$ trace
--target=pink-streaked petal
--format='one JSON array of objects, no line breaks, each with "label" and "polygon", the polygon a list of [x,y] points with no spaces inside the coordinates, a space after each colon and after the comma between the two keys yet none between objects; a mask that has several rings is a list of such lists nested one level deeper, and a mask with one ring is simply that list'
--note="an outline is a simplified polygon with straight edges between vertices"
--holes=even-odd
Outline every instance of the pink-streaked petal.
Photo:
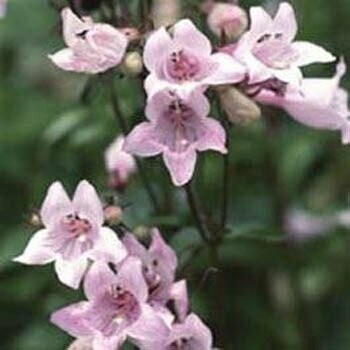
[{"label": "pink-streaked petal", "polygon": [[141,260],[135,257],[128,257],[121,265],[117,275],[118,283],[126,290],[130,291],[140,303],[145,303],[148,297],[148,288],[144,279],[142,272],[142,265]]},{"label": "pink-streaked petal", "polygon": [[88,271],[84,280],[84,292],[87,298],[91,300],[97,297],[102,293],[104,293],[107,286],[111,285],[116,278],[116,276],[112,270],[111,270],[107,264],[101,261],[97,261],[92,264]]},{"label": "pink-streaked petal", "polygon": [[73,212],[72,204],[65,190],[60,182],[54,182],[49,188],[47,192],[46,196],[42,205],[40,213],[42,221],[46,227],[53,227],[58,219]]},{"label": "pink-streaked petal", "polygon": [[67,7],[62,10],[61,14],[63,25],[63,34],[65,42],[69,47],[73,47],[78,41],[82,40],[77,34],[83,33],[91,28],[93,23],[91,17],[84,17],[81,19],[75,15],[69,7]]},{"label": "pink-streaked petal", "polygon": [[69,287],[74,289],[78,289],[81,282],[87,269],[88,265],[88,261],[85,256],[84,257],[71,261],[64,260],[60,258],[56,259],[55,264],[55,270],[58,278],[61,282]]},{"label": "pink-streaked petal", "polygon": [[176,23],[174,27],[174,43],[180,47],[185,47],[189,49],[193,52],[204,57],[210,55],[212,50],[211,44],[208,38],[202,33],[199,30],[192,22],[191,20],[187,19],[183,19]]},{"label": "pink-streaked petal", "polygon": [[155,138],[154,127],[150,122],[142,122],[134,128],[126,138],[123,149],[127,152],[135,155],[145,157],[154,156],[162,152],[162,146],[157,143]]},{"label": "pink-streaked petal", "polygon": [[84,320],[84,315],[88,307],[88,302],[80,302],[66,307],[59,310],[55,312],[51,315],[50,320],[53,324],[57,326],[72,336],[77,338],[84,337],[88,337],[92,335],[92,333],[87,324]]},{"label": "pink-streaked petal", "polygon": [[197,156],[196,152],[191,148],[186,151],[181,153],[177,153],[167,150],[163,153],[163,157],[165,164],[169,171],[174,185],[178,186],[182,186],[189,182],[193,175],[195,167]]},{"label": "pink-streaked petal", "polygon": [[204,80],[205,84],[213,85],[217,85],[230,84],[237,83],[241,81],[245,78],[247,72],[245,67],[235,59],[227,54],[223,53],[216,53],[211,56],[211,60],[215,63],[217,68]]},{"label": "pink-streaked petal", "polygon": [[182,322],[184,321],[187,315],[189,308],[187,285],[186,280],[182,280],[173,284],[171,288],[170,295],[170,299],[174,301],[175,308],[177,315],[178,320]]},{"label": "pink-streaked petal", "polygon": [[123,243],[127,250],[130,255],[139,257],[141,259],[145,258],[147,255],[147,251],[145,247],[139,242],[133,234],[129,233],[125,234],[122,240]]},{"label": "pink-streaked petal", "polygon": [[283,33],[283,39],[290,42],[294,39],[297,33],[297,23],[294,8],[288,3],[283,1],[280,5],[276,15],[273,21],[273,31],[279,33]]},{"label": "pink-streaked petal", "polygon": [[99,231],[99,235],[97,239],[91,252],[89,252],[89,257],[93,260],[97,261],[98,260],[114,263],[116,264],[123,260],[127,255],[126,249],[122,243],[119,239],[116,233],[111,229],[107,227],[102,227]]},{"label": "pink-streaked petal", "polygon": [[[142,306],[140,318],[127,330],[128,335],[132,338],[134,343],[140,346],[140,349],[163,349],[158,345],[164,344],[169,333],[169,329],[161,317],[148,305],[145,304]],[[148,347],[152,345],[154,347]]]},{"label": "pink-streaked petal", "polygon": [[161,264],[166,264],[171,273],[175,273],[177,265],[177,258],[176,254],[172,248],[166,243],[161,235],[159,229],[153,228],[151,232],[152,241],[150,246],[149,251],[153,256],[157,256],[157,258],[161,260]]},{"label": "pink-streaked petal", "polygon": [[14,257],[13,261],[28,265],[43,265],[51,262],[55,259],[55,255],[48,245],[49,241],[49,231],[46,229],[42,229],[35,233],[29,241],[23,253],[15,258]]},{"label": "pink-streaked petal", "polygon": [[163,57],[167,54],[172,42],[170,35],[166,31],[164,27],[161,28],[152,33],[147,40],[145,45],[143,57],[144,63],[147,69],[152,72],[157,68],[158,62],[162,61]]},{"label": "pink-streaked petal", "polygon": [[329,52],[323,48],[317,45],[313,44],[309,42],[299,41],[295,41],[297,42],[292,43],[292,49],[298,53],[299,57],[295,64],[298,66],[305,66],[316,62],[325,63],[336,61],[336,57]]},{"label": "pink-streaked petal", "polygon": [[74,194],[73,199],[73,206],[77,213],[87,217],[92,221],[98,226],[102,226],[104,219],[103,210],[101,201],[98,196],[94,187],[87,181],[83,179],[78,185]]},{"label": "pink-streaked petal", "polygon": [[198,141],[197,140],[196,149],[199,151],[213,150],[224,154],[228,152],[225,146],[226,138],[226,134],[224,129],[218,121],[214,119],[210,118],[203,118],[202,121],[203,133]]},{"label": "pink-streaked petal", "polygon": [[152,93],[152,95],[148,100],[146,105],[145,112],[147,119],[151,121],[155,121],[159,118],[162,117],[164,111],[168,108],[170,103],[174,100],[174,96],[175,92],[169,88],[165,88],[156,92]]},{"label": "pink-streaked petal", "polygon": [[302,78],[303,78],[301,70],[297,67],[292,67],[288,69],[279,70],[275,70],[273,71],[273,75],[274,77],[295,87],[299,87],[302,82]]},{"label": "pink-streaked petal", "polygon": [[78,71],[79,63],[73,52],[71,48],[66,48],[59,51],[54,54],[48,56],[48,57],[55,65],[61,69],[68,71]]}]

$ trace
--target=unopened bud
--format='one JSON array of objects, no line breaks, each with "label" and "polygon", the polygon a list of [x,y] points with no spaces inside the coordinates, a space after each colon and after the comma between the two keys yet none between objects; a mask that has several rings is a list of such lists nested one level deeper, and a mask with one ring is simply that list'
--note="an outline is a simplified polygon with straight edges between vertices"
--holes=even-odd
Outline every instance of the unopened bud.
[{"label": "unopened bud", "polygon": [[152,10],[152,17],[155,29],[162,26],[169,26],[175,23],[178,19],[180,15],[180,0],[154,0]]},{"label": "unopened bud", "polygon": [[29,225],[35,228],[39,228],[43,227],[43,224],[40,216],[39,213],[35,212],[34,212],[30,214],[28,221]]},{"label": "unopened bud", "polygon": [[111,226],[116,225],[120,223],[123,215],[123,213],[122,209],[118,206],[111,206],[113,205],[105,207],[104,210],[104,218],[106,223]]},{"label": "unopened bud", "polygon": [[139,226],[135,228],[133,232],[136,237],[140,240],[144,240],[148,238],[150,234],[150,228],[145,226]]},{"label": "unopened bud", "polygon": [[237,89],[233,87],[229,87],[227,88],[219,88],[218,92],[221,104],[226,113],[228,118],[232,123],[241,124],[246,124],[259,119],[261,115],[261,111],[258,105],[252,100],[244,94]]},{"label": "unopened bud", "polygon": [[246,11],[240,7],[236,5],[227,3],[223,3],[219,2],[214,4],[211,9],[208,16],[207,21],[209,27],[213,33],[220,37],[224,34],[224,37],[230,40],[235,40],[247,29],[248,25],[248,17]]},{"label": "unopened bud", "polygon": [[67,349],[68,350],[93,350],[92,342],[90,339],[80,338],[82,339],[78,339],[72,342]]},{"label": "unopened bud", "polygon": [[120,31],[127,37],[129,42],[131,42],[140,39],[140,33],[138,29],[133,27],[127,27],[123,28],[119,28]]},{"label": "unopened bud", "polygon": [[122,68],[126,75],[135,76],[141,73],[143,68],[143,65],[142,58],[139,52],[135,51],[127,54],[124,59],[122,66]]}]

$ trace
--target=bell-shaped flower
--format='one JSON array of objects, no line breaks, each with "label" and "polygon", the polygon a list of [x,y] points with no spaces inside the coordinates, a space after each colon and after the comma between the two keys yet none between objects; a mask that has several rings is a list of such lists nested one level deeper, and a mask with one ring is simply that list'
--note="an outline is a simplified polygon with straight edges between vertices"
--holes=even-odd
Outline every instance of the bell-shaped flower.
[{"label": "bell-shaped flower", "polygon": [[125,151],[138,156],[147,157],[162,154],[165,164],[171,175],[173,183],[177,186],[181,186],[190,181],[194,172],[197,156],[197,152],[209,150],[214,150],[222,153],[226,153],[225,142],[226,136],[223,128],[218,121],[207,117],[210,107],[208,101],[200,91],[194,90],[189,93],[179,92],[175,93],[174,91],[167,89],[159,92],[149,101],[146,107],[146,116],[148,120],[136,126],[126,138],[124,146]]},{"label": "bell-shaped flower", "polygon": [[212,53],[212,47],[210,41],[194,25],[189,19],[184,19],[174,24],[172,37],[163,26],[151,35],[146,42],[143,59],[146,67],[151,73],[146,79],[145,84],[146,91],[150,97],[158,91],[168,87],[175,89],[184,89],[191,90],[200,86],[204,88],[209,85],[219,85],[223,84],[236,83],[244,79],[245,72],[245,68],[232,57],[223,53]]},{"label": "bell-shaped flower", "polygon": [[263,90],[254,98],[259,102],[272,105],[283,108],[297,121],[310,127],[319,129],[340,130],[342,137],[342,142],[346,144],[350,143],[350,112],[348,104],[348,93],[343,89],[339,87],[340,81],[346,70],[345,62],[342,59],[337,66],[337,72],[333,78],[307,78],[302,80],[300,88],[297,89],[287,84],[285,93],[281,94],[277,94],[272,91],[267,90]]},{"label": "bell-shaped flower", "polygon": [[102,205],[93,186],[84,180],[79,184],[71,201],[60,182],[53,183],[49,189],[41,209],[40,215],[45,228],[40,230],[33,235],[23,253],[13,260],[28,265],[42,265],[55,261],[55,268],[57,275],[61,282],[73,288],[78,288],[88,266],[90,260],[102,260],[107,262],[118,263],[126,257],[127,252],[115,233],[110,228],[102,226],[104,219]]},{"label": "bell-shaped flower", "polygon": [[125,34],[108,24],[100,23],[94,23],[91,17],[78,18],[69,8],[62,9],[63,35],[67,47],[48,57],[60,68],[64,70],[71,71],[94,74],[103,72],[120,64],[123,58],[128,44],[128,40]]},{"label": "bell-shaped flower", "polygon": [[334,61],[335,57],[320,46],[304,41],[294,41],[297,31],[297,24],[295,14],[292,6],[288,3],[284,2],[279,5],[277,15],[273,18],[261,7],[252,7],[250,10],[251,28],[241,38],[233,51],[233,56],[246,65],[249,82],[252,83],[260,82],[272,78],[276,78],[282,81],[298,85],[302,77],[302,74],[299,67],[305,66],[317,62],[324,63]]},{"label": "bell-shaped flower", "polygon": [[51,317],[51,322],[76,338],[88,338],[92,339],[94,350],[117,350],[128,337],[135,338],[148,342],[161,336],[163,340],[167,332],[167,326],[152,308],[147,304],[148,294],[147,286],[142,274],[142,269],[140,260],[134,257],[129,257],[120,265],[115,274],[104,262],[97,262],[92,265],[84,281],[84,290],[87,300],[64,308],[55,312]]},{"label": "bell-shaped flower", "polygon": [[110,186],[119,190],[125,188],[128,182],[131,175],[136,172],[136,166],[134,157],[128,153],[123,150],[124,140],[125,140],[124,136],[118,136],[108,148],[105,152],[105,161],[106,167],[110,177]]},{"label": "bell-shaped flower", "polygon": [[169,298],[173,282],[175,278],[175,272],[177,264],[177,258],[175,253],[171,247],[164,241],[158,229],[153,229],[151,233],[152,240],[148,250],[131,234],[126,234],[122,240],[127,250],[129,255],[137,257],[141,260],[143,275],[148,287],[149,299],[147,301],[153,305],[158,303],[161,305],[165,305]]}]

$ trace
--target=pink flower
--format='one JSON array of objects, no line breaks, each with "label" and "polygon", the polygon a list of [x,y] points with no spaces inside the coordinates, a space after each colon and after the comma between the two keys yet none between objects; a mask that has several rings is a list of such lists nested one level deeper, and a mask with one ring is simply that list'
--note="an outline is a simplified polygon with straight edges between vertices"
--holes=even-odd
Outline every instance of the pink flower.
[{"label": "pink flower", "polygon": [[53,183],[50,187],[41,209],[41,218],[45,228],[35,233],[22,254],[14,259],[14,261],[30,265],[41,265],[55,261],[55,269],[60,281],[73,289],[78,287],[88,266],[89,260],[101,260],[117,263],[126,257],[126,250],[112,229],[103,226],[103,208],[94,188],[86,180],[79,183],[71,202],[60,182]]},{"label": "pink flower", "polygon": [[213,344],[212,335],[209,329],[200,319],[197,315],[192,313],[187,316],[183,323],[173,323],[169,329],[166,338],[162,332],[151,342],[144,341],[143,339],[136,339],[135,343],[138,345],[141,350],[173,350],[177,349],[196,350],[212,350]]},{"label": "pink flower", "polygon": [[173,183],[177,186],[181,186],[187,183],[192,177],[194,170],[197,157],[197,151],[214,150],[223,153],[227,152],[225,145],[225,132],[219,122],[211,118],[207,117],[210,107],[206,98],[198,91],[192,91],[190,94],[181,92],[175,93],[168,89],[159,92],[149,101],[146,107],[146,114],[148,121],[142,123],[135,127],[125,140],[124,150],[133,154],[144,157],[154,156],[162,153],[165,164],[171,175]]},{"label": "pink flower", "polygon": [[148,287],[149,298],[148,302],[164,305],[169,300],[171,287],[175,277],[175,272],[177,264],[177,260],[176,255],[172,248],[165,243],[160,233],[157,229],[153,229],[151,234],[152,240],[148,250],[131,234],[126,234],[123,238],[123,242],[129,254],[129,255],[137,257],[142,261],[143,275]]},{"label": "pink flower", "polygon": [[340,130],[342,135],[342,142],[346,144],[350,143],[350,111],[348,105],[348,95],[346,91],[339,87],[340,80],[347,70],[343,59],[337,66],[337,72],[333,78],[315,79],[308,78],[303,80],[299,89],[295,89],[288,85],[285,92],[281,94],[277,94],[272,91],[267,90],[263,90],[255,97],[258,102],[275,105],[284,109],[296,120],[310,127],[321,129]]},{"label": "pink flower", "polygon": [[118,269],[116,274],[105,264],[101,262],[94,263],[88,273],[84,282],[84,291],[88,300],[68,306],[54,313],[50,318],[53,323],[74,337],[79,338],[87,337],[93,339],[93,350],[116,350],[128,337],[140,339],[146,342],[168,332],[166,325],[153,309],[146,303],[148,296],[146,283],[143,278],[140,261],[132,256],[124,261]]},{"label": "pink flower", "polygon": [[198,30],[190,20],[184,19],[176,23],[173,28],[173,37],[162,27],[153,33],[148,39],[145,46],[143,59],[146,67],[150,73],[145,82],[145,87],[147,92],[150,97],[157,92],[167,87],[174,89],[184,89],[191,90],[199,86],[204,88],[209,85],[216,85],[240,82],[244,78],[245,70],[243,66],[227,54],[219,53],[213,54],[210,41]]},{"label": "pink flower", "polygon": [[105,162],[107,170],[110,175],[110,185],[114,188],[119,189],[123,189],[127,184],[131,175],[136,172],[136,166],[134,158],[130,154],[123,151],[123,147],[125,138],[119,135],[107,149],[105,153]]},{"label": "pink flower", "polygon": [[103,72],[118,65],[122,60],[126,50],[128,42],[127,37],[117,29],[108,24],[94,23],[91,17],[78,18],[69,8],[62,9],[63,31],[63,35],[67,48],[66,48],[48,57],[59,67],[64,70],[94,74]]},{"label": "pink flower", "polygon": [[297,25],[294,10],[290,4],[284,2],[280,4],[277,15],[273,18],[261,7],[252,7],[250,11],[251,23],[250,30],[243,35],[233,52],[233,56],[246,65],[248,72],[250,83],[260,82],[272,78],[276,78],[282,81],[298,84],[302,77],[302,74],[299,67],[305,66],[315,62],[330,62],[335,60],[334,56],[322,48],[314,44],[303,41],[293,41],[297,32]]}]

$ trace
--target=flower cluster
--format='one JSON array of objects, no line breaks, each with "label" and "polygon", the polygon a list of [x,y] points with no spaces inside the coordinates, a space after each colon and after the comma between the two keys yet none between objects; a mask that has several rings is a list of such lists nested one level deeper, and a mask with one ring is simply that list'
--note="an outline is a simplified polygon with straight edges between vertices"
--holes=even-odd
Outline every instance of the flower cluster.
[{"label": "flower cluster", "polygon": [[[41,220],[45,227],[34,234],[23,253],[13,260],[24,264],[39,265],[55,261],[55,270],[60,281],[71,288],[78,288],[82,281],[86,300],[63,308],[52,314],[51,321],[83,344],[95,350],[116,350],[128,339],[141,349],[148,350],[179,349],[212,350],[212,336],[210,331],[197,315],[189,312],[186,280],[175,281],[177,258],[175,252],[165,242],[157,229],[152,229],[150,246],[147,250],[135,237],[132,233],[125,233],[121,240],[111,228],[104,226],[103,206],[94,189],[87,181],[82,181],[78,186],[71,201],[61,184],[57,182],[50,186],[40,212]],[[167,308],[171,304],[173,308]]]}]

